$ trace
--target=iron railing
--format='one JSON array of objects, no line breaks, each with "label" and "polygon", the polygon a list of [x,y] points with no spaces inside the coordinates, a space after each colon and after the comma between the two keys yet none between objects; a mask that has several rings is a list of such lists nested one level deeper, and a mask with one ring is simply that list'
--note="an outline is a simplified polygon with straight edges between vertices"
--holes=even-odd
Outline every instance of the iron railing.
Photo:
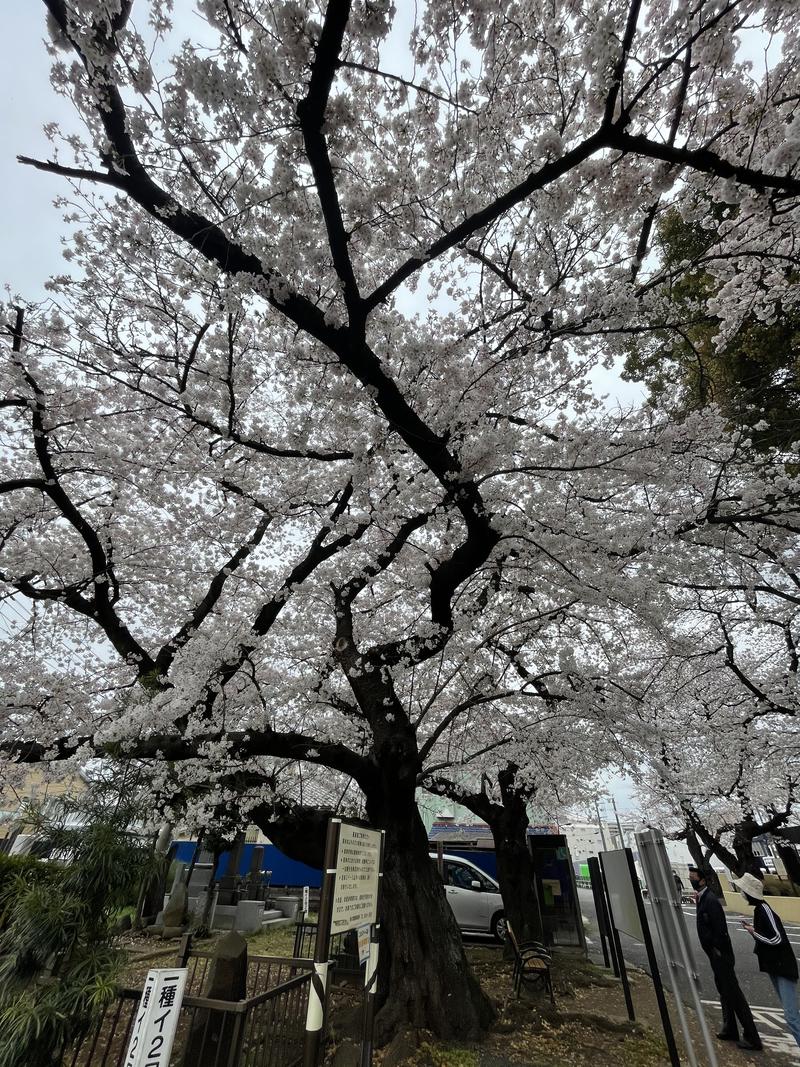
[{"label": "iron railing", "polygon": [[[212,953],[190,951],[178,964],[188,966],[189,972],[171,1059],[172,1067],[294,1067],[301,1062],[312,965],[309,960],[261,957],[252,957],[248,962],[247,997],[239,1001],[223,1001],[200,996],[212,957]],[[89,1032],[62,1060],[62,1067],[122,1067],[142,990],[122,989]]]},{"label": "iron railing", "polygon": [[[346,933],[331,936],[328,958],[334,966],[337,977],[359,977],[362,973],[358,952],[357,934],[354,930]],[[293,956],[302,959],[313,959],[316,946],[317,922],[300,921],[296,923]]]}]

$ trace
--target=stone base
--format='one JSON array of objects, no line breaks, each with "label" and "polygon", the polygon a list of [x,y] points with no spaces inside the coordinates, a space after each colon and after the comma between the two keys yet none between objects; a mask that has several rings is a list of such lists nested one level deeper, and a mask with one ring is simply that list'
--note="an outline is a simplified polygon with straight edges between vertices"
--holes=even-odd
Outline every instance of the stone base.
[{"label": "stone base", "polygon": [[273,907],[281,911],[290,920],[295,921],[300,910],[302,902],[300,898],[292,896],[272,896],[270,902]]},{"label": "stone base", "polygon": [[183,936],[183,934],[187,932],[187,926],[179,926],[169,927],[165,926],[162,930],[161,935],[162,939],[168,939],[179,938]]}]

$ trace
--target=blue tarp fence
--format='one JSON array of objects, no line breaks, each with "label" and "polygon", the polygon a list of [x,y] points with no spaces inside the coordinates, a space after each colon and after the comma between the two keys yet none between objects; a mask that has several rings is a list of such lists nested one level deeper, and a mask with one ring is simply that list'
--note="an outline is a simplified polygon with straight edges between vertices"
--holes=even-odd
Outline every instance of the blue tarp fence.
[{"label": "blue tarp fence", "polygon": [[[272,871],[271,884],[277,886],[303,887],[307,885],[312,888],[321,888],[322,872],[286,856],[274,845],[259,846],[247,843],[243,848],[238,871],[234,872],[228,870],[231,852],[222,853],[215,877],[231,874],[245,875],[249,872],[253,848],[264,847],[263,869]],[[497,874],[497,863],[494,851],[483,850],[479,851],[448,849],[446,854],[469,860],[496,880]],[[177,841],[176,860],[189,864],[192,860],[196,846],[194,841]]]},{"label": "blue tarp fence", "polygon": [[[261,869],[272,870],[271,885],[300,887],[308,885],[312,888],[320,888],[322,879],[322,873],[302,863],[290,859],[273,845],[258,846],[254,844],[247,844],[243,847],[238,871],[229,871],[228,867],[231,856],[230,852],[222,853],[215,877],[231,874],[245,875],[249,872],[253,848],[263,847],[264,855]],[[190,864],[197,845],[192,841],[177,841],[176,860]]]}]

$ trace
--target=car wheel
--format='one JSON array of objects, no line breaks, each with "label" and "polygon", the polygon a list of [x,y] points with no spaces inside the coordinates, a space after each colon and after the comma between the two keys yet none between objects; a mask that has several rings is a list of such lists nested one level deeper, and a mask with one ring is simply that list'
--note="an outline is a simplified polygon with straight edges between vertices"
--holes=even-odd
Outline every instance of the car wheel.
[{"label": "car wheel", "polygon": [[498,912],[493,918],[491,924],[491,932],[494,938],[501,943],[506,941],[507,937],[507,924],[504,912]]}]

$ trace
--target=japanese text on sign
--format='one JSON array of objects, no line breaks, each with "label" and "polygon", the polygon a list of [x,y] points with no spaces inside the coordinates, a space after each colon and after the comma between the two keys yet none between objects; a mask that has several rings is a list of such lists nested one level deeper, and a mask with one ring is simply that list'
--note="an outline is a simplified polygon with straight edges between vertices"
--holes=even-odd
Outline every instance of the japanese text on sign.
[{"label": "japanese text on sign", "polygon": [[381,833],[343,823],[340,829],[336,868],[336,877],[333,900],[331,934],[348,931],[376,922],[381,843]]},{"label": "japanese text on sign", "polygon": [[141,999],[138,1006],[123,1067],[168,1067],[178,1021],[187,975],[187,968],[151,969],[146,978]]}]

